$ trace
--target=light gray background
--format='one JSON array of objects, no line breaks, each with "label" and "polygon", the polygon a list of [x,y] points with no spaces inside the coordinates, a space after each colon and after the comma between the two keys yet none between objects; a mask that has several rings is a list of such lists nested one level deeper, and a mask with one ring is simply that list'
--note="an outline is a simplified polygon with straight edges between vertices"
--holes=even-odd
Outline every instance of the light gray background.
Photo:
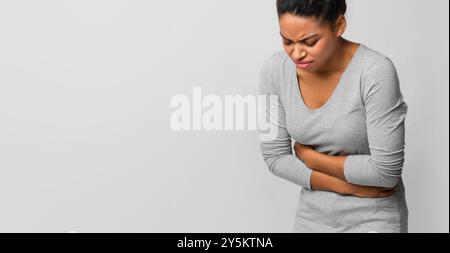
[{"label": "light gray background", "polygon": [[[299,187],[270,174],[259,153],[258,138],[255,131],[209,132],[173,132],[169,125],[169,118],[174,109],[169,107],[169,99],[178,93],[192,97],[192,87],[200,85],[204,94],[256,94],[259,69],[264,59],[281,48],[274,0],[216,0],[130,1],[106,0],[60,1],[1,1],[0,6],[0,232],[290,232],[297,204]],[[362,43],[389,56],[396,63],[405,99],[410,106],[407,121],[407,154],[404,175],[410,214],[410,232],[449,232],[449,121],[448,0],[349,0],[347,38]]]}]

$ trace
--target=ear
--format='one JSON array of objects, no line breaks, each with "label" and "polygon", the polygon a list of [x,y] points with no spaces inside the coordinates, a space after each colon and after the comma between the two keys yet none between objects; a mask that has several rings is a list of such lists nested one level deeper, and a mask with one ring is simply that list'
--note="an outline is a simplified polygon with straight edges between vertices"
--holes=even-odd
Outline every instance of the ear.
[{"label": "ear", "polygon": [[346,25],[347,25],[346,19],[344,15],[341,15],[336,22],[336,37],[339,37],[343,35],[346,29]]}]

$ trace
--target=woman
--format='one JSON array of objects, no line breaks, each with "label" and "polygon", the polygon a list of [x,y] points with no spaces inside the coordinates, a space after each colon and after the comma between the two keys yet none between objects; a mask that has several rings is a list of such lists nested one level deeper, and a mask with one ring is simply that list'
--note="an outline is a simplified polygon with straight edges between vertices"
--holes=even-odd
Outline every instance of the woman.
[{"label": "woman", "polygon": [[[278,131],[266,133],[260,129],[261,152],[268,167],[273,174],[301,186],[299,202],[292,232],[408,232],[408,211],[402,177],[404,154],[405,119],[408,107],[403,99],[395,66],[390,58],[360,43],[352,42],[341,37],[346,27],[346,0],[276,0],[280,30],[284,48],[267,59],[261,72],[259,88],[260,95],[277,95],[276,103],[261,103],[261,112],[266,112],[262,118]],[[293,155],[291,139],[295,140]]]}]

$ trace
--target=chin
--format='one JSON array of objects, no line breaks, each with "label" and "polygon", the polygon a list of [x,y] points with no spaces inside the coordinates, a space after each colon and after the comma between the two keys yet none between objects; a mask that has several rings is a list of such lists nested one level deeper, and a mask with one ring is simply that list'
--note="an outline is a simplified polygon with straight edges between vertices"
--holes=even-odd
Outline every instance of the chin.
[{"label": "chin", "polygon": [[317,69],[317,68],[313,62],[314,65],[312,65],[308,68],[297,68],[298,71],[306,72],[311,73],[315,72]]}]

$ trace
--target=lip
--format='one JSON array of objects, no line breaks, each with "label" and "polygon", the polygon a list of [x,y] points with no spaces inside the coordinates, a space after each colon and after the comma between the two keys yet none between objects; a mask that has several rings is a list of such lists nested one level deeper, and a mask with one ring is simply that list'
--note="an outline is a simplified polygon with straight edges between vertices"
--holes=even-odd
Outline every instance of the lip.
[{"label": "lip", "polygon": [[300,62],[295,62],[296,66],[300,68],[306,68],[310,66],[313,62],[314,61],[305,62],[307,61],[304,61]]}]

